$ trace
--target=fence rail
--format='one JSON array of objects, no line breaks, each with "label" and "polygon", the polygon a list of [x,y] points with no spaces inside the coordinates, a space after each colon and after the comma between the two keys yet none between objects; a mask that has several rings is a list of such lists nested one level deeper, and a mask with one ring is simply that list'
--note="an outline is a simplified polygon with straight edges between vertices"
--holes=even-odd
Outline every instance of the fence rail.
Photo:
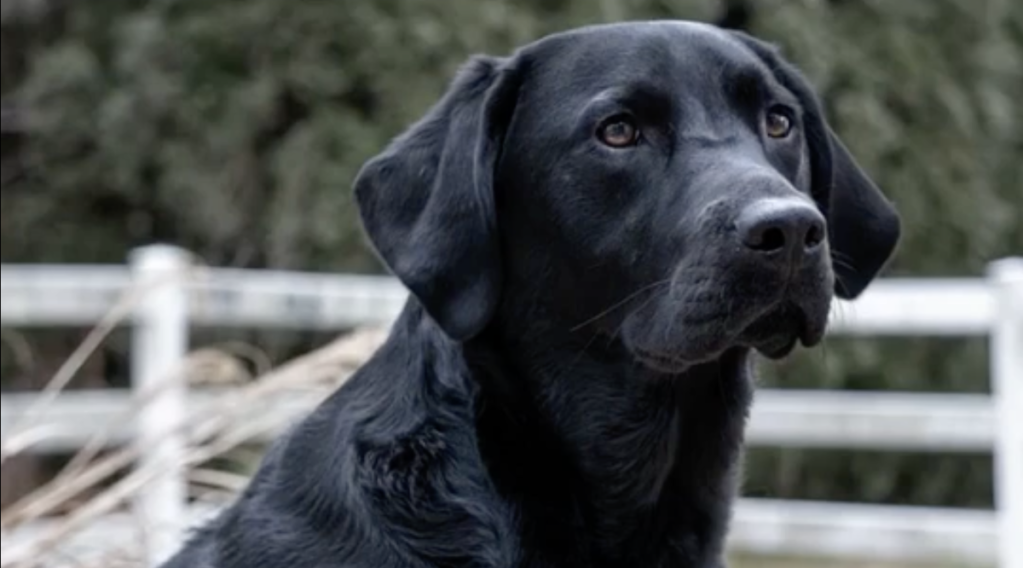
[{"label": "fence rail", "polygon": [[[997,511],[973,511],[872,505],[743,499],[738,507],[731,543],[736,550],[760,553],[936,562],[949,560],[1011,568],[1023,568],[1023,420],[1023,258],[995,262],[987,278],[935,280],[893,279],[879,281],[856,303],[836,303],[830,333],[865,336],[991,336],[992,395],[819,391],[760,391],[752,416],[748,437],[754,445],[955,452],[993,452],[996,459]],[[94,266],[0,266],[0,325],[7,327],[93,325],[116,309],[128,310],[133,330],[133,390],[65,393],[39,415],[36,394],[3,394],[0,420],[5,445],[17,420],[24,420],[43,434],[34,452],[74,451],[103,431],[112,433],[109,444],[143,444],[146,463],[167,464],[164,473],[138,503],[137,513],[152,529],[147,531],[151,566],[167,555],[195,511],[187,511],[182,494],[186,472],[172,465],[184,441],[164,435],[168,421],[218,400],[217,390],[186,390],[184,382],[153,397],[133,430],[122,427],[139,395],[168,374],[167,367],[185,356],[189,326],[250,327],[337,330],[389,324],[401,308],[408,294],[391,278],[196,267],[182,250],[159,246],[137,250],[128,267]],[[281,396],[273,405],[245,417],[270,438],[322,400],[326,390]],[[115,516],[92,530],[110,537],[86,542],[125,542],[116,535],[139,530],[138,522]],[[19,542],[17,534],[4,538],[5,558]]]},{"label": "fence rail", "polygon": [[[984,395],[946,394],[899,394],[883,392],[785,391],[765,390],[758,393],[747,433],[747,441],[753,445],[779,447],[868,449],[975,453],[992,451],[996,442],[996,419],[991,398]],[[35,452],[61,453],[75,450],[99,435],[111,446],[130,443],[135,434],[121,427],[138,402],[129,389],[104,390],[67,392],[42,411],[34,410],[39,395],[27,393],[6,393],[0,406],[0,437],[6,439],[13,430],[15,422],[24,420],[46,437],[32,446]],[[287,426],[305,415],[329,393],[328,389],[319,390],[303,389],[311,392],[290,392],[276,397],[272,405],[246,417],[251,422],[244,430],[260,433],[254,441],[266,442],[277,436]],[[186,406],[197,415],[217,404],[225,393],[219,388],[192,391]]]},{"label": "fence rail", "polygon": [[[907,507],[763,499],[743,499],[737,505],[730,537],[732,549],[751,555],[778,555],[888,562],[908,562],[921,566],[958,566],[997,565],[998,529],[994,512],[924,507]],[[98,564],[104,551],[97,543],[137,542],[141,531],[133,514],[111,514],[102,524],[92,525],[62,544],[61,549],[66,562],[50,568],[76,568]],[[51,523],[41,522],[24,528],[20,537],[4,543],[6,553],[21,557],[20,545],[31,537],[48,531]],[[194,525],[212,517],[218,508],[199,504],[188,511],[188,523]]]},{"label": "fence rail", "polygon": [[[407,296],[406,290],[391,277],[360,275],[328,275],[312,273],[189,267],[189,320],[195,326],[289,328],[308,330],[341,330],[357,326],[387,324],[398,314]],[[836,334],[870,336],[987,336],[997,319],[994,290],[988,281],[977,279],[951,279],[929,280],[893,278],[877,282],[856,303],[836,302],[829,331]],[[5,326],[27,327],[93,325],[122,302],[125,291],[134,283],[130,268],[103,266],[2,266],[0,320]]]}]

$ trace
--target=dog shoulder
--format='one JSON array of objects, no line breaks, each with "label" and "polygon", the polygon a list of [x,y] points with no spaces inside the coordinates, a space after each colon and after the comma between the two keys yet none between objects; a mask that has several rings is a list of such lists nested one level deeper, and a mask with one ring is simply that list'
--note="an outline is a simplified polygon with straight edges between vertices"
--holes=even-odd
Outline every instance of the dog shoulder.
[{"label": "dog shoulder", "polygon": [[517,547],[511,514],[492,486],[477,449],[472,390],[465,364],[448,343],[398,332],[338,391],[270,448],[252,481],[234,505],[193,539],[172,568],[198,559],[213,568],[248,567],[255,559],[268,568],[307,565],[409,566],[453,565],[496,568],[514,566]]},{"label": "dog shoulder", "polygon": [[512,516],[492,485],[478,450],[473,392],[467,366],[446,341],[424,341],[398,344],[390,362],[401,361],[401,365],[383,364],[390,375],[401,374],[395,381],[403,384],[403,392],[394,392],[387,409],[375,409],[370,420],[362,424],[352,442],[355,459],[353,483],[369,510],[378,520],[377,528],[388,535],[399,547],[427,565],[456,565],[485,567],[512,566],[516,548],[512,527]]}]

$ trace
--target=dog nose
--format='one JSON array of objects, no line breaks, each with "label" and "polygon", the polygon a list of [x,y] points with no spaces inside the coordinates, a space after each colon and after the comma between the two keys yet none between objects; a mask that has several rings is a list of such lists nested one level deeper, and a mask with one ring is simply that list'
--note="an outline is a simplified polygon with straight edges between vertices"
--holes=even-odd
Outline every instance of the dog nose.
[{"label": "dog nose", "polygon": [[792,199],[766,199],[747,207],[740,215],[736,225],[739,237],[747,248],[758,253],[795,262],[819,249],[826,236],[826,226],[825,219],[817,209],[810,204]]}]

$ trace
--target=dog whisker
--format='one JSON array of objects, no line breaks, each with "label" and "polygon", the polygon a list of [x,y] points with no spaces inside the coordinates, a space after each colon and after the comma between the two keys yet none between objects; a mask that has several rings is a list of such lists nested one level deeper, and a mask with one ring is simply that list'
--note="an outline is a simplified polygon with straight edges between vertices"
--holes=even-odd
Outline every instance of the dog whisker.
[{"label": "dog whisker", "polygon": [[835,265],[846,269],[853,272],[858,271],[851,258],[837,250],[831,250],[831,260]]},{"label": "dog whisker", "polygon": [[572,327],[570,331],[574,332],[595,322],[612,313],[616,310],[624,306],[629,302],[641,294],[659,286],[666,284],[670,282],[670,278],[665,278],[644,286],[637,290],[631,293],[622,300],[605,309],[594,316]]},{"label": "dog whisker", "polygon": [[[620,333],[625,323],[621,321],[609,338],[609,345],[615,340]],[[637,309],[641,309],[645,307],[655,299],[658,297],[656,294],[652,294],[638,306]]]}]

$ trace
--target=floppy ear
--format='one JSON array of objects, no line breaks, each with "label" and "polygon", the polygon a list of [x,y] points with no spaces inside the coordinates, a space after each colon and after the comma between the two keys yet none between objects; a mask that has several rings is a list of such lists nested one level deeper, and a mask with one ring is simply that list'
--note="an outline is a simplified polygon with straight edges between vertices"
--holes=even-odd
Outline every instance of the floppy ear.
[{"label": "floppy ear", "polygon": [[471,59],[459,72],[442,99],[418,122],[362,167],[353,187],[363,226],[378,255],[449,337],[462,342],[482,331],[494,313],[500,297],[502,276],[493,187],[494,165],[515,98],[514,80],[503,59],[480,56]]},{"label": "floppy ear", "polygon": [[755,52],[771,69],[778,80],[800,100],[804,110],[804,125],[811,163],[812,192],[828,218],[829,237],[836,280],[836,293],[840,298],[851,299],[857,298],[884,267],[892,255],[900,238],[901,222],[894,207],[862,169],[825,120],[821,106],[810,84],[795,67],[781,58],[776,47],[743,33],[731,32]]},{"label": "floppy ear", "polygon": [[894,207],[859,166],[841,141],[825,125],[832,158],[832,182],[829,194],[827,214],[836,280],[836,291],[841,298],[850,299],[857,298],[884,267],[892,255],[900,238],[901,222]]}]

